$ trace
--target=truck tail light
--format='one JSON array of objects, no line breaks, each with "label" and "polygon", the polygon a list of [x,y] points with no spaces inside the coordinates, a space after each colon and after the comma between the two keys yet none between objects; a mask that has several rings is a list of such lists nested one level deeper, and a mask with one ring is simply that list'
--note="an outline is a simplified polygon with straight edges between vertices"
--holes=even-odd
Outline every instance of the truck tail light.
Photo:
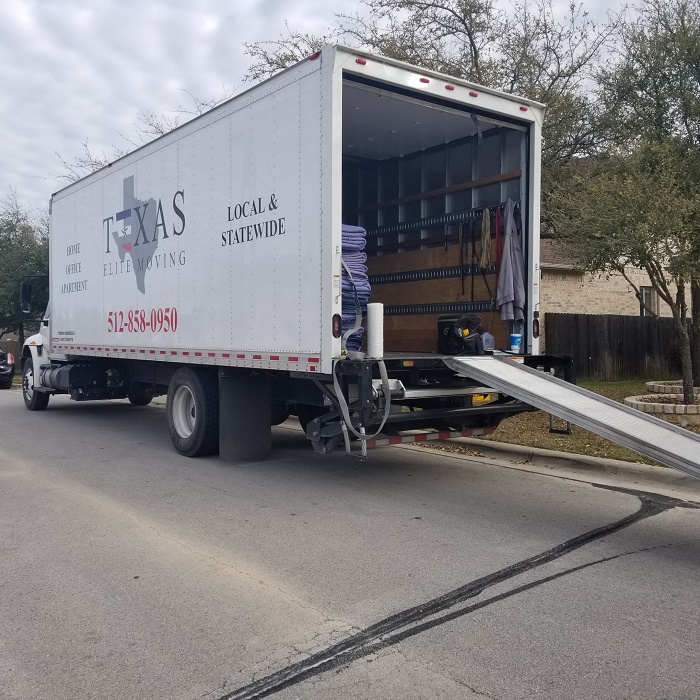
[{"label": "truck tail light", "polygon": [[341,335],[341,318],[340,314],[335,314],[332,319],[332,323],[333,335],[334,338],[339,338]]},{"label": "truck tail light", "polygon": [[308,60],[313,60],[317,59],[320,55],[320,52],[318,52],[311,54],[308,58]]},{"label": "truck tail light", "polygon": [[7,360],[8,364],[14,364],[15,360],[14,361],[14,357],[11,353],[7,353]]},{"label": "truck tail light", "polygon": [[540,323],[538,318],[533,319],[532,329],[532,333],[534,338],[539,338],[540,332]]}]

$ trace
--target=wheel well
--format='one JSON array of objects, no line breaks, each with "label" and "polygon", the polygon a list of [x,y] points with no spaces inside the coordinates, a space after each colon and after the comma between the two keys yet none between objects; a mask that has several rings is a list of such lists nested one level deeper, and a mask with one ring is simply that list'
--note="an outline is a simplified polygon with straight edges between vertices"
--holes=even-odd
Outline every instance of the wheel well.
[{"label": "wheel well", "polygon": [[20,360],[20,373],[24,374],[24,370],[27,359],[31,359],[31,352],[28,347],[25,346],[22,351],[22,354]]}]

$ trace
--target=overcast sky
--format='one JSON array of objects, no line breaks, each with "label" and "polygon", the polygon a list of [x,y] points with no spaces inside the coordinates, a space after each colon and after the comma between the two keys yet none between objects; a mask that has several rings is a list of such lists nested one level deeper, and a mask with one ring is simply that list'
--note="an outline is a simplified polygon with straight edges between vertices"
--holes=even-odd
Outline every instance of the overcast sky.
[{"label": "overcast sky", "polygon": [[56,152],[69,161],[79,153],[81,142],[87,138],[92,149],[112,154],[114,145],[123,145],[118,132],[129,130],[141,109],[160,113],[187,100],[183,89],[204,100],[241,88],[243,76],[250,62],[241,43],[276,38],[284,31],[285,20],[293,30],[321,33],[331,25],[335,12],[349,12],[356,3],[352,0],[0,0],[0,197],[14,187],[22,200],[38,210],[46,207],[50,194],[64,185],[57,177],[62,171]]},{"label": "overcast sky", "polygon": [[188,99],[180,90],[187,89],[202,100],[221,95],[224,87],[231,91],[239,88],[251,58],[244,56],[242,42],[277,38],[284,30],[284,22],[299,31],[324,32],[332,22],[333,14],[349,4],[340,0],[0,0],[0,197],[13,186],[22,200],[37,208],[46,207],[51,193],[63,185],[56,177],[62,172],[55,151],[68,160],[80,152],[80,143],[87,137],[92,148],[110,153],[113,145],[120,145],[119,130],[128,130],[141,109],[159,113]]}]

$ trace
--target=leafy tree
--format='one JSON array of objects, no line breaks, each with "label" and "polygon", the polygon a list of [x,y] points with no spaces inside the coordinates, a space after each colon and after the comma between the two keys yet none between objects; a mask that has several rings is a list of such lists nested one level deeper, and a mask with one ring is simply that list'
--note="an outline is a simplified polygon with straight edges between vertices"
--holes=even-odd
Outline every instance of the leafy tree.
[{"label": "leafy tree", "polygon": [[[700,184],[700,18],[700,0],[643,0],[634,18],[626,20],[620,27],[620,39],[612,51],[610,63],[598,76],[601,116],[599,127],[611,154],[611,184],[622,186],[635,181],[644,191],[648,201],[640,201],[639,217],[645,218],[654,210],[667,221],[677,218],[679,229],[670,242],[665,236],[663,223],[634,230],[634,215],[628,211],[628,218],[618,220],[623,229],[619,231],[612,247],[602,246],[597,256],[602,267],[616,267],[618,255],[631,260],[638,257],[640,234],[648,237],[645,244],[649,250],[657,250],[658,284],[653,283],[662,300],[669,304],[675,319],[690,300],[692,322],[680,336],[680,345],[689,335],[691,371],[695,386],[700,386],[700,272],[696,264],[700,259],[700,240],[695,223],[700,212],[687,206],[694,198]],[[590,265],[590,226],[583,224],[580,237],[570,236],[568,242],[573,253]],[[660,280],[664,273],[678,279],[683,296],[674,307],[661,288]],[[616,154],[636,153],[630,162],[646,166],[642,172],[628,171],[628,179],[619,182],[620,164]],[[601,230],[607,227],[611,213],[601,208],[599,214]],[[647,180],[655,171],[661,174],[656,188]],[[596,201],[584,200],[580,207],[592,206]],[[683,213],[695,219],[679,218],[675,212]],[[686,385],[685,401],[693,400]],[[577,197],[592,192],[577,189]],[[669,178],[673,180],[673,188],[666,189]],[[668,249],[668,255],[662,255],[659,247]],[[569,221],[575,232],[576,221]],[[625,196],[621,190],[621,203]],[[560,196],[558,203],[565,204]]]},{"label": "leafy tree", "polygon": [[27,330],[35,330],[42,315],[47,301],[47,286],[44,279],[35,279],[34,289],[39,293],[33,296],[33,313],[29,315],[23,314],[20,308],[19,298],[20,286],[23,279],[29,277],[44,277],[48,275],[48,225],[45,219],[36,219],[21,203],[13,190],[0,205],[0,286],[0,338],[6,333],[18,333],[20,345],[24,342],[24,335]]},{"label": "leafy tree", "polygon": [[[561,238],[573,249],[582,268],[593,271],[610,270],[624,275],[641,300],[641,292],[625,274],[626,266],[645,270],[655,291],[671,310],[680,353],[683,378],[684,402],[693,403],[693,382],[691,341],[688,324],[687,290],[694,280],[700,279],[700,258],[696,253],[700,235],[700,188],[691,186],[695,175],[694,160],[681,141],[645,141],[629,151],[620,151],[599,161],[579,164],[569,183],[554,188],[552,195],[554,222]],[[572,183],[577,196],[572,197]]]}]

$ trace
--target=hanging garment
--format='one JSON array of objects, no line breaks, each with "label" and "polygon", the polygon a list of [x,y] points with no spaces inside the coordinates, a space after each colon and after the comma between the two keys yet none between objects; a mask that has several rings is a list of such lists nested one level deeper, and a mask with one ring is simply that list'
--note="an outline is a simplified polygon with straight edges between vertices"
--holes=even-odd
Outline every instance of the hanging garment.
[{"label": "hanging garment", "polygon": [[495,252],[494,261],[497,266],[500,264],[502,249],[501,224],[501,219],[500,214],[501,208],[499,205],[496,209],[496,219],[495,223],[496,227],[495,246]]},{"label": "hanging garment", "polygon": [[479,258],[479,267],[483,270],[485,270],[491,266],[491,224],[490,211],[488,208],[484,208],[482,215],[481,251]]},{"label": "hanging garment", "polygon": [[498,280],[496,299],[496,308],[501,310],[501,320],[512,320],[519,321],[524,320],[525,301],[524,266],[524,260],[521,246],[518,238],[514,215],[515,203],[509,197],[505,209],[504,236],[500,270]]}]

